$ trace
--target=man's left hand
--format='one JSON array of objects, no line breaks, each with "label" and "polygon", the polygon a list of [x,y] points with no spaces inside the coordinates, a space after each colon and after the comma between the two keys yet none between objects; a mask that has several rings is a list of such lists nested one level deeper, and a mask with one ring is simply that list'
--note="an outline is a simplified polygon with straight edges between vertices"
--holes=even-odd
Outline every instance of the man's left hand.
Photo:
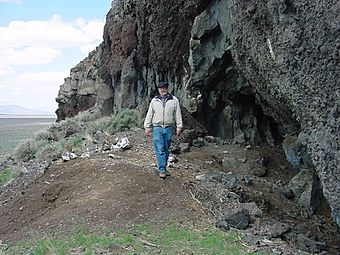
[{"label": "man's left hand", "polygon": [[182,129],[176,129],[176,135],[179,136],[181,135],[182,131]]}]

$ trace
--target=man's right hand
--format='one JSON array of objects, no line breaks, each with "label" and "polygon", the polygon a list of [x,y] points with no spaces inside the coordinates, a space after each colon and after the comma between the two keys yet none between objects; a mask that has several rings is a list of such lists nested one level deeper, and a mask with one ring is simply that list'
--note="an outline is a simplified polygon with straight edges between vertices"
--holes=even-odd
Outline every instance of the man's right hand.
[{"label": "man's right hand", "polygon": [[150,137],[152,132],[151,129],[145,129],[145,135],[149,137],[149,135]]}]

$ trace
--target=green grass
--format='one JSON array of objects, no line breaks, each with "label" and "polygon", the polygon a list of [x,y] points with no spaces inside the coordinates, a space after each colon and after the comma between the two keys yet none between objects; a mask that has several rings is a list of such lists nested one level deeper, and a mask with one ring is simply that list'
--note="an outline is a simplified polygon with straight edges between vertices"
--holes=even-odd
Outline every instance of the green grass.
[{"label": "green grass", "polygon": [[160,226],[142,225],[131,227],[126,230],[122,230],[110,231],[107,229],[99,234],[92,234],[84,228],[79,229],[69,236],[61,237],[65,235],[49,237],[33,241],[21,241],[2,250],[0,249],[0,254],[32,254],[36,255],[55,254],[61,255],[71,253],[71,251],[76,249],[81,250],[81,254],[98,254],[98,251],[109,251],[113,254],[164,254],[173,255],[177,254],[228,255],[237,254],[241,255],[248,254],[261,254],[259,253],[247,253],[244,248],[240,243],[241,239],[241,235],[235,231],[230,231],[226,233],[214,228],[202,230],[199,230],[186,227],[180,227],[173,225]]},{"label": "green grass", "polygon": [[8,167],[7,167],[2,171],[0,173],[0,184],[4,185],[9,183],[10,182],[14,179],[16,175],[12,169]]}]

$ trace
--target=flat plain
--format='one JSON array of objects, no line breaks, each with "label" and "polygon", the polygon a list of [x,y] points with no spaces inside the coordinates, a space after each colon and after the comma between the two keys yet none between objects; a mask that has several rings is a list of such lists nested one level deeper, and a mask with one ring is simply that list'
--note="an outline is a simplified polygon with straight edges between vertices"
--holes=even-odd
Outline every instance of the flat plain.
[{"label": "flat plain", "polygon": [[30,117],[24,117],[16,116],[18,117],[4,118],[0,118],[0,158],[6,154],[11,153],[16,146],[21,142],[28,139],[33,138],[34,133],[42,129],[46,128],[50,125],[55,122],[55,118],[48,117],[44,118]]}]

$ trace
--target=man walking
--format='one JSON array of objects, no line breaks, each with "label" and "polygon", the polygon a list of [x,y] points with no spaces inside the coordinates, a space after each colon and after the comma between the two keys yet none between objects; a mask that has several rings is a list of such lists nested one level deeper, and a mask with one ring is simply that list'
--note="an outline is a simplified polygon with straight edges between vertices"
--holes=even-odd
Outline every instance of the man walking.
[{"label": "man walking", "polygon": [[179,136],[181,132],[183,127],[181,111],[178,99],[174,96],[169,93],[168,86],[168,82],[161,82],[157,85],[159,94],[151,100],[148,110],[144,123],[145,133],[149,137],[152,133],[153,141],[153,145],[158,165],[159,175],[163,180],[168,174],[166,167],[168,162],[169,150],[174,132]]}]

